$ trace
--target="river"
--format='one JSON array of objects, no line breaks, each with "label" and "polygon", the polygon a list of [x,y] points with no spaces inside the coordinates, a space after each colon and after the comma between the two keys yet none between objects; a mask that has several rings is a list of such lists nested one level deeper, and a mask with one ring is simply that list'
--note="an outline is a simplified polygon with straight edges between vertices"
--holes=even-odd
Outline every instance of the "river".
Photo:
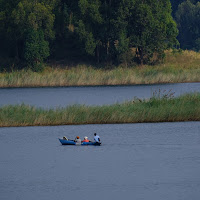
[{"label": "river", "polygon": [[68,105],[75,104],[98,105],[111,104],[119,102],[123,102],[127,100],[131,100],[135,97],[142,98],[147,98],[151,97],[153,92],[161,90],[162,94],[166,89],[166,92],[175,92],[175,96],[191,92],[200,92],[200,83],[180,83],[178,84],[164,84],[152,85],[118,86],[112,86],[90,87],[65,87],[43,88],[18,88],[0,89],[0,106],[8,104],[19,104],[23,103],[40,107],[47,108],[64,107]]},{"label": "river", "polygon": [[[93,200],[112,199],[119,200],[123,199],[130,200],[136,199],[149,200],[199,200],[200,194],[200,178],[199,174],[200,164],[200,122],[183,122],[179,123],[155,123],[133,124],[99,125],[60,126],[48,127],[38,127],[0,128],[0,195],[2,200],[36,200],[74,199]],[[95,131],[100,135],[102,142],[102,146],[98,147],[92,146],[62,146],[58,140],[58,137],[66,136],[73,139],[77,134],[82,138],[87,135],[91,140]]]},{"label": "river", "polygon": [[[152,200],[199,200],[200,194],[200,178],[199,174],[200,164],[200,122],[182,122],[178,123],[153,123],[92,125],[64,126],[34,127],[22,127],[0,128],[0,199],[5,200],[55,200],[74,199],[93,200],[112,199],[119,200],[123,199]],[[200,83],[187,83],[183,84],[148,85],[112,87],[74,87],[52,88],[30,88],[0,89],[0,105],[23,103],[45,108],[50,107],[54,108],[76,103],[91,105],[98,105],[114,103],[132,99],[135,95],[140,98],[149,98],[155,90],[159,90],[163,91],[172,89],[176,96],[189,92],[200,92]],[[93,146],[62,146],[59,141],[58,137],[66,136],[72,140],[78,135],[82,138],[87,135],[91,140],[95,131],[100,135],[102,142],[102,146],[97,147]]]}]

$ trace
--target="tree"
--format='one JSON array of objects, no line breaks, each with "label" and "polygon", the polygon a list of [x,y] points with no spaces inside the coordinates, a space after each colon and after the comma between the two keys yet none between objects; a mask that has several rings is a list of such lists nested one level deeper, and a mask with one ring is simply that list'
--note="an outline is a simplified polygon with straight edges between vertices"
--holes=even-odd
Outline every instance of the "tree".
[{"label": "tree", "polygon": [[15,30],[16,30],[11,17],[11,14],[14,8],[16,7],[20,0],[0,0],[0,41],[1,43],[0,48],[1,54],[5,54],[6,52],[6,56],[12,56],[17,54],[16,51],[16,43],[17,43],[15,39]]},{"label": "tree", "polygon": [[[74,25],[76,26],[75,30],[78,35],[80,39],[84,44],[86,53],[93,56],[97,55],[97,62],[99,62],[99,47],[102,41],[101,40],[101,32],[102,31],[100,28],[103,23],[103,20],[102,15],[100,11],[101,6],[101,2],[98,0],[79,0],[78,5],[78,9],[80,10],[80,14],[78,22]],[[97,30],[101,30],[101,31],[99,31]],[[96,55],[95,53],[96,50]]]},{"label": "tree", "polygon": [[[2,39],[3,48],[12,44],[12,52],[10,54],[22,61],[26,61],[29,65],[42,62],[50,53],[50,48],[52,58],[58,54],[61,58],[65,58],[73,60],[87,58],[109,64],[116,63],[124,56],[129,55],[130,50],[135,49],[137,61],[142,64],[152,62],[152,57],[156,54],[158,60],[162,58],[165,49],[170,48],[177,44],[176,36],[178,32],[175,23],[172,18],[171,13],[171,7],[170,0],[83,0],[0,0],[0,21],[2,25],[0,28],[0,35]],[[42,50],[42,58],[39,57],[39,46]],[[197,37],[196,43],[199,45],[199,41]]]},{"label": "tree", "polygon": [[199,2],[196,4],[190,3],[192,2],[188,0],[179,5],[179,7],[176,13],[176,21],[178,26],[179,32],[178,39],[180,43],[181,48],[186,49],[191,49],[199,51],[200,49],[200,42],[199,44],[200,38],[200,2]]},{"label": "tree", "polygon": [[[170,0],[172,5],[172,14],[174,18],[176,14],[175,14],[177,11],[180,4],[186,1],[187,0]],[[198,0],[190,0],[191,3],[195,4],[200,1]]]},{"label": "tree", "polygon": [[177,44],[176,36],[178,35],[178,31],[176,25],[171,15],[171,5],[169,0],[159,0],[161,1],[154,0],[148,1],[150,0],[142,0],[144,1],[137,0],[136,5],[132,11],[131,21],[130,23],[129,30],[130,40],[131,46],[136,48],[136,52],[138,59],[141,64],[150,62],[154,54],[157,54],[157,61],[164,56],[164,50],[172,47]]},{"label": "tree", "polygon": [[56,0],[49,1],[41,0],[34,1],[36,0],[1,0],[1,5],[3,5],[3,8],[0,8],[0,18],[3,22],[3,34],[7,44],[12,44],[12,51],[10,54],[15,56],[17,60],[22,60],[22,62],[24,58],[25,48],[24,50],[25,44],[26,36],[29,32],[29,30],[33,30],[37,31],[42,30],[44,34],[45,41],[52,40],[54,37],[54,32],[53,28],[54,24],[54,17],[53,10]]},{"label": "tree", "polygon": [[49,45],[47,41],[45,41],[43,31],[41,30],[30,29],[26,35],[26,39],[24,51],[24,57],[27,64],[29,66],[35,71],[38,71],[42,69],[41,63],[42,64],[44,59],[46,59],[49,55]]},{"label": "tree", "polygon": [[186,0],[169,0],[171,1],[172,9],[172,14],[174,18],[175,16],[175,14],[177,10],[179,5]]}]

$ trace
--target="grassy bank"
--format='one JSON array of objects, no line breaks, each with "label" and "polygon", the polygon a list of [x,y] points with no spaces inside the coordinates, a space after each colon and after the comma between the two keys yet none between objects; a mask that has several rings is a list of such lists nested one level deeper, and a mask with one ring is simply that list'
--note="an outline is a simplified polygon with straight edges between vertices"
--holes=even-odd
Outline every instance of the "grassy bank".
[{"label": "grassy bank", "polygon": [[52,125],[82,124],[90,124],[123,123],[157,122],[167,122],[190,121],[200,121],[200,93],[195,94],[189,94],[175,98],[165,95],[162,96],[158,95],[154,95],[154,97],[150,99],[146,100],[135,99],[131,101],[120,104],[109,105],[103,106],[95,106],[75,105],[64,108],[60,108],[47,110],[39,108],[32,107],[27,105],[18,105],[12,106],[12,105],[0,107],[0,127],[21,126],[29,126]]},{"label": "grassy bank", "polygon": [[92,66],[79,65],[74,67],[55,65],[52,67],[46,67],[44,71],[39,73],[33,72],[30,70],[14,71],[10,73],[0,73],[0,87],[34,87],[57,86],[73,86],[96,85],[118,85],[141,84],[170,83],[187,82],[200,82],[200,54],[192,51],[184,51],[181,53],[173,53],[168,51],[166,55],[165,63],[153,66],[135,66],[127,68],[128,67],[113,67],[109,69],[98,69]]}]

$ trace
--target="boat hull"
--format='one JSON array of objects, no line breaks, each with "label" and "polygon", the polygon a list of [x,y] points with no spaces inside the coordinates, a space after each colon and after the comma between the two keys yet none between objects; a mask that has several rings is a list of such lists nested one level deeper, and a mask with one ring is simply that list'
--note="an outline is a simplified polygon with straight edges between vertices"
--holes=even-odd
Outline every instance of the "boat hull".
[{"label": "boat hull", "polygon": [[80,145],[85,146],[91,145],[96,146],[100,146],[101,144],[102,143],[92,142],[84,142],[80,144],[75,144],[77,143],[72,140],[64,140],[59,138],[59,142],[60,141],[62,145],[78,145],[76,146]]}]

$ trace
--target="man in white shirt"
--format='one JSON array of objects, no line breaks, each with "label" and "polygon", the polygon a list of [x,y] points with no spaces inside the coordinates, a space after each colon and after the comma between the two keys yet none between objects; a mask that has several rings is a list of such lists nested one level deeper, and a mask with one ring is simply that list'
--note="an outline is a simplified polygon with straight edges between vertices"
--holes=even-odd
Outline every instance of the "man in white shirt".
[{"label": "man in white shirt", "polygon": [[94,141],[100,143],[100,138],[95,132],[94,135]]},{"label": "man in white shirt", "polygon": [[77,145],[80,145],[81,144],[81,140],[79,136],[77,136],[74,141],[74,143],[75,141]]}]

